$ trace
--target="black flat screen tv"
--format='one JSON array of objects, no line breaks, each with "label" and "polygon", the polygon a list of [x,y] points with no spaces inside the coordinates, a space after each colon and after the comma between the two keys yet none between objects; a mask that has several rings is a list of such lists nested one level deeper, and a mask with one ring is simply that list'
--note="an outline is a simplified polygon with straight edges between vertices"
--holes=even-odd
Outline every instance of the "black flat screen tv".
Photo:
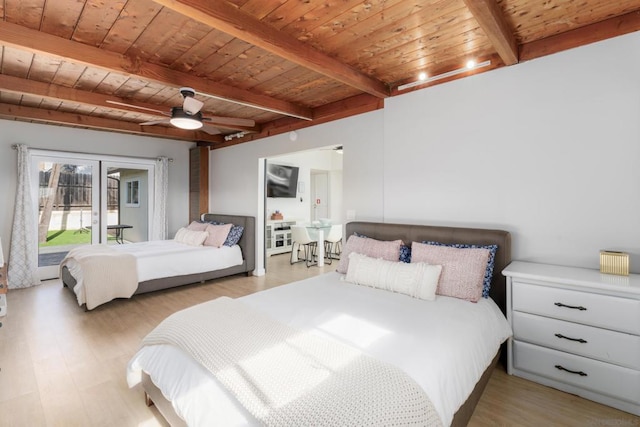
[{"label": "black flat screen tv", "polygon": [[295,198],[297,193],[297,187],[299,168],[294,166],[290,166],[273,164],[267,164],[266,181],[267,197],[280,198]]}]

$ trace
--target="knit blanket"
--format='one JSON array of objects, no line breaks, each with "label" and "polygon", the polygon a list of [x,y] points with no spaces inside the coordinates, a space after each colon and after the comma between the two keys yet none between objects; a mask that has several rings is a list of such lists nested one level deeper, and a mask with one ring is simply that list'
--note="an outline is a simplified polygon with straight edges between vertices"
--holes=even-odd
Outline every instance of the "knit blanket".
[{"label": "knit blanket", "polygon": [[393,365],[380,361],[336,340],[308,331],[299,330],[279,322],[239,301],[223,297],[175,313],[166,319],[144,338],[142,345],[170,344],[180,348],[209,370],[222,385],[261,423],[268,426],[291,426],[398,425],[441,426],[441,420],[423,389],[405,373]]},{"label": "knit blanket", "polygon": [[117,251],[107,245],[87,245],[71,249],[60,264],[60,272],[65,265],[76,281],[74,289],[79,305],[86,304],[87,309],[90,310],[102,304],[117,298],[130,298],[136,290],[138,285],[138,279],[136,258],[130,254]]}]

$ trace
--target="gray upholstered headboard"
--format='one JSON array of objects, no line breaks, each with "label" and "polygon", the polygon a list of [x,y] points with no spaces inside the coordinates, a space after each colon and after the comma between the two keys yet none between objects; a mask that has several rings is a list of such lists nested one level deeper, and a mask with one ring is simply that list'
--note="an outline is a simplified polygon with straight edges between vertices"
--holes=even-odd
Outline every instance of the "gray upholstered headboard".
[{"label": "gray upholstered headboard", "polygon": [[244,227],[244,231],[238,244],[241,248],[246,264],[246,271],[253,271],[255,268],[255,216],[230,215],[209,213],[202,214],[202,220],[207,221],[215,221],[223,223],[232,223]]},{"label": "gray upholstered headboard", "polygon": [[509,231],[484,229],[418,225],[380,223],[366,222],[351,222],[346,224],[346,234],[347,238],[355,232],[380,240],[392,240],[401,239],[405,244],[410,246],[411,242],[434,241],[445,243],[454,243],[484,245],[495,244],[499,246],[496,255],[490,296],[505,314],[506,312],[506,278],[500,273],[511,261],[511,236]]}]

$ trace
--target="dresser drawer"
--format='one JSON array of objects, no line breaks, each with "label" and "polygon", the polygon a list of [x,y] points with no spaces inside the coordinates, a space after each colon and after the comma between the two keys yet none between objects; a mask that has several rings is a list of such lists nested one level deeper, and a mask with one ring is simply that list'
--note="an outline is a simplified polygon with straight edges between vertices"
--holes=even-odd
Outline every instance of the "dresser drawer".
[{"label": "dresser drawer", "polygon": [[630,369],[534,345],[517,341],[514,341],[513,363],[515,368],[588,390],[637,404],[640,400],[640,371]]},{"label": "dresser drawer", "polygon": [[635,369],[640,370],[640,336],[624,333],[616,332],[609,330],[520,312],[513,312],[513,323],[514,339],[580,355]]},{"label": "dresser drawer", "polygon": [[601,327],[618,331],[631,333],[640,335],[640,300],[636,300],[597,294],[543,286],[535,285],[514,280],[512,290],[513,310],[535,314]]}]

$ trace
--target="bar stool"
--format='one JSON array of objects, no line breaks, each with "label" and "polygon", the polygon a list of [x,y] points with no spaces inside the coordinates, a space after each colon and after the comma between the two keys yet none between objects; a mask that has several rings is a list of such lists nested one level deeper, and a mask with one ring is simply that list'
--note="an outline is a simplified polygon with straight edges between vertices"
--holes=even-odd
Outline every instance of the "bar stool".
[{"label": "bar stool", "polygon": [[335,224],[331,226],[331,227],[325,238],[324,242],[325,246],[325,256],[328,256],[328,264],[331,264],[333,259],[339,259],[339,257],[334,257],[334,253],[336,256],[340,254],[340,246],[343,236],[343,231],[342,224]]},{"label": "bar stool", "polygon": [[[292,250],[290,263],[294,265],[293,256],[294,251],[299,251],[301,245],[304,246],[304,258],[307,268],[318,263],[314,259],[316,254],[317,246],[317,240],[312,240],[306,227],[295,225],[291,225],[292,241]],[[298,262],[302,261],[298,256]],[[298,245],[296,249],[296,244]]]}]

